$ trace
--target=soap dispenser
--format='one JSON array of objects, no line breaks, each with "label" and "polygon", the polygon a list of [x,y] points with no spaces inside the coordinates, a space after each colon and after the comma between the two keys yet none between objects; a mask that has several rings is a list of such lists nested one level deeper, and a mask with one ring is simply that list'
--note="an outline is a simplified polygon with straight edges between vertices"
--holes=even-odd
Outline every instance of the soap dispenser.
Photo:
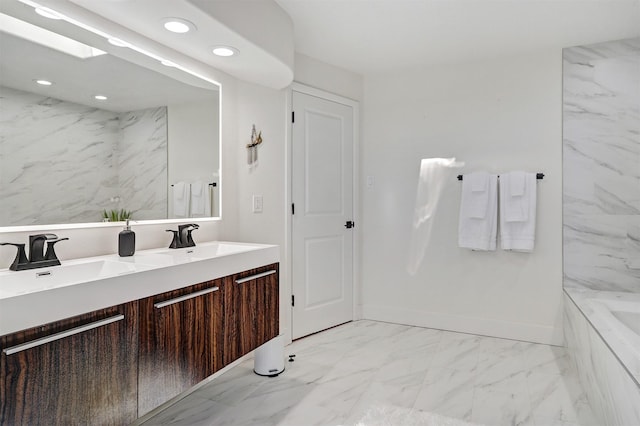
[{"label": "soap dispenser", "polygon": [[119,234],[118,244],[118,248],[119,256],[122,257],[132,256],[135,251],[135,233],[131,229],[129,222],[127,218],[125,228]]}]

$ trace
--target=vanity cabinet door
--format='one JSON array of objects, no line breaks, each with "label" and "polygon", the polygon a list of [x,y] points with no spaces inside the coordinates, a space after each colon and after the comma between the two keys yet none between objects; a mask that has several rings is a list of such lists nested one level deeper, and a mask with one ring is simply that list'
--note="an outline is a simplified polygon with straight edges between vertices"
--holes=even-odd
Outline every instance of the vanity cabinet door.
[{"label": "vanity cabinet door", "polygon": [[217,333],[219,345],[218,360],[217,370],[223,368],[242,356],[239,343],[240,335],[239,295],[237,293],[233,275],[222,279],[221,287],[222,305],[222,313],[217,324]]},{"label": "vanity cabinet door", "polygon": [[140,300],[139,371],[138,415],[142,416],[173,397],[190,388],[215,372],[217,362],[216,325],[216,317],[221,310],[221,300],[219,288],[222,280],[213,280]]},{"label": "vanity cabinet door", "polygon": [[279,334],[279,269],[278,264],[274,264],[244,272],[233,277],[234,292],[236,296],[235,304],[239,319],[239,327],[237,340],[239,356],[245,355]]},{"label": "vanity cabinet door", "polygon": [[137,323],[138,317],[137,302],[131,302],[0,337],[0,371],[2,386],[0,396],[0,423],[10,425],[80,425],[95,424],[116,425],[129,424],[137,418],[136,394],[137,390]]}]

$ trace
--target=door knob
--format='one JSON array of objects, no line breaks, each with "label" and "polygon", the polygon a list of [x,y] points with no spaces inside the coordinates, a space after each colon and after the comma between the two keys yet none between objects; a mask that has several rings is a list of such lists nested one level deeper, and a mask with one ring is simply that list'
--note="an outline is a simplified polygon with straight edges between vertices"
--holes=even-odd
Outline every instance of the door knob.
[{"label": "door knob", "polygon": [[354,228],[355,227],[355,223],[352,221],[347,221],[345,224],[345,228],[350,229],[350,228]]}]

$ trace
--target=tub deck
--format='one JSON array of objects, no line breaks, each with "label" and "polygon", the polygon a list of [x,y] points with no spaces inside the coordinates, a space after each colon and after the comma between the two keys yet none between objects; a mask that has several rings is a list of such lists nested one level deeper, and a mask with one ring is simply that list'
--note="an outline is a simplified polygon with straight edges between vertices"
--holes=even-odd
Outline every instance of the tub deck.
[{"label": "tub deck", "polygon": [[564,288],[566,292],[621,363],[639,387],[640,385],[640,293],[600,291],[571,288]]}]

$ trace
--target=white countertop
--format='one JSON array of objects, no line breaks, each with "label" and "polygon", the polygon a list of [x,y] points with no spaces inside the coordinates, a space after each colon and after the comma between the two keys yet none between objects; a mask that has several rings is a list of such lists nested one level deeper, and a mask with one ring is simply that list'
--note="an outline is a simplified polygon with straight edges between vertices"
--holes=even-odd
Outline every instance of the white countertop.
[{"label": "white countertop", "polygon": [[195,247],[179,249],[159,249],[143,250],[130,257],[120,257],[116,254],[64,261],[58,266],[21,271],[0,270],[0,336],[25,329],[184,287],[190,285],[226,276],[264,265],[279,262],[279,246],[271,245],[214,241],[199,244]]}]

